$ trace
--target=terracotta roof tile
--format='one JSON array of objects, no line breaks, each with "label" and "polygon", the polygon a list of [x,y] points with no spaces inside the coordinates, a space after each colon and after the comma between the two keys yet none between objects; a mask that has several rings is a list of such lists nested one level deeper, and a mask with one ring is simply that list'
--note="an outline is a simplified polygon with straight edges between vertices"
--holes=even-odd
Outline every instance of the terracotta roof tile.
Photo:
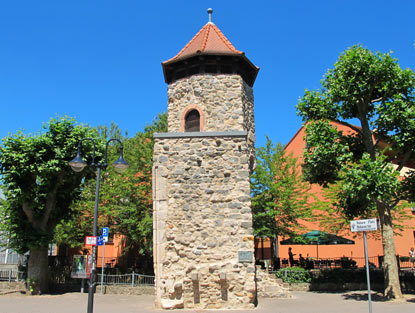
[{"label": "terracotta roof tile", "polygon": [[215,54],[238,55],[243,55],[244,53],[236,49],[219,29],[217,26],[210,22],[209,22],[195,35],[177,55],[162,63],[168,63],[185,58],[192,55],[199,54]]}]

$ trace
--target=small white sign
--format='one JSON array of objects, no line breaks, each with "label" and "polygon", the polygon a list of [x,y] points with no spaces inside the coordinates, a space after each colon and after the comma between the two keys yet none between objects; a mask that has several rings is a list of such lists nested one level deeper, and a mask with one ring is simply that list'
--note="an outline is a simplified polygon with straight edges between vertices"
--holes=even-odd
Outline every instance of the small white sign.
[{"label": "small white sign", "polygon": [[90,245],[94,246],[97,245],[97,236],[86,236],[85,239],[85,245],[88,246],[92,246]]},{"label": "small white sign", "polygon": [[364,220],[357,220],[351,221],[351,231],[354,232],[371,231],[375,231],[378,229],[377,224],[377,219],[368,219]]}]

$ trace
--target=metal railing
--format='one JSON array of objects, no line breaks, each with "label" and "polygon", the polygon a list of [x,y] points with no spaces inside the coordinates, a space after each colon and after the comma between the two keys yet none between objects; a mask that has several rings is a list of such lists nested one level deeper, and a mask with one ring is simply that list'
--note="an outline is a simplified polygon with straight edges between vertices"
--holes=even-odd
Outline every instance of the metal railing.
[{"label": "metal railing", "polygon": [[0,281],[6,281],[10,282],[15,281],[21,281],[23,280],[24,272],[18,271],[11,268],[9,269],[0,269]]},{"label": "metal railing", "polygon": [[0,264],[18,264],[19,258],[19,254],[18,254],[15,252],[11,252],[7,253],[5,252],[1,252],[0,255]]},{"label": "metal railing", "polygon": [[[313,268],[321,269],[343,267],[343,264],[349,262],[353,263],[353,267],[365,268],[365,257],[345,257],[345,258],[341,258],[319,259],[313,259],[309,260],[313,263]],[[379,268],[380,264],[379,260],[379,256],[373,256],[368,258],[369,262],[371,266]],[[289,259],[283,258],[281,261],[281,268],[290,267]],[[294,263],[295,266],[300,266],[300,260],[296,259],[295,258]]]},{"label": "metal railing", "polygon": [[[352,267],[365,268],[365,257],[345,257],[343,258],[316,259],[311,259],[313,266],[313,268],[320,269],[334,268],[343,267],[345,263],[352,262]],[[398,266],[402,269],[406,269],[411,268],[409,257],[397,255]],[[372,256],[368,258],[370,267],[381,268],[383,260],[383,256]],[[290,267],[289,259],[285,258],[281,258],[280,262],[280,268]],[[300,266],[300,260],[295,258],[294,262],[294,266]]]},{"label": "metal railing", "polygon": [[[103,284],[106,285],[131,285],[132,287],[141,285],[144,286],[153,286],[154,284],[154,276],[144,275],[133,273],[129,273],[131,274],[112,275],[108,275],[104,274],[103,279]],[[98,273],[98,277],[97,281],[99,285],[101,283],[102,275]]]}]

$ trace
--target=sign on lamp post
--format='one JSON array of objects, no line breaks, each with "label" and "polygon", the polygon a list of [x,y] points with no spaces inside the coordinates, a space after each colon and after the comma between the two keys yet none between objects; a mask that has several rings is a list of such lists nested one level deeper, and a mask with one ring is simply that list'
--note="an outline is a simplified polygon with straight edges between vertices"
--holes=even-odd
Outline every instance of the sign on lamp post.
[{"label": "sign on lamp post", "polygon": [[85,239],[85,245],[88,246],[96,246],[97,244],[97,236],[86,236]]},{"label": "sign on lamp post", "polygon": [[102,266],[101,279],[101,294],[103,294],[103,284],[104,276],[105,258],[105,243],[108,242],[109,229],[108,227],[104,227],[103,229],[102,227],[102,232],[100,238],[102,238],[103,250]]},{"label": "sign on lamp post", "polygon": [[[99,195],[101,171],[106,169],[108,165],[108,150],[109,144],[113,141],[117,141],[120,145],[120,153],[118,159],[113,164],[115,171],[121,173],[127,169],[129,165],[124,159],[123,154],[123,144],[119,139],[113,138],[109,139],[106,143],[105,153],[103,162],[96,162],[95,158],[96,146],[94,138],[84,138],[79,141],[78,145],[77,154],[74,159],[68,163],[75,172],[81,172],[88,164],[82,159],[81,153],[82,143],[85,141],[91,141],[93,145],[92,161],[91,166],[96,168],[97,172],[94,212],[93,232],[93,236],[97,236],[98,207],[99,201]],[[88,296],[87,313],[93,313],[94,293],[95,293],[96,281],[97,250],[96,240],[94,244],[90,244],[92,246],[92,267],[89,287]]]}]

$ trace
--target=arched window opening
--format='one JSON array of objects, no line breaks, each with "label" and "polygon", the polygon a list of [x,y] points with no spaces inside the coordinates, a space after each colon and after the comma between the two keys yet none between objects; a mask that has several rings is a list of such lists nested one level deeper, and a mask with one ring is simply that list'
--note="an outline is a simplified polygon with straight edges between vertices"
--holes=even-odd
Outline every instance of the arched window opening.
[{"label": "arched window opening", "polygon": [[186,115],[185,120],[185,132],[199,132],[200,130],[200,115],[198,111],[198,110],[193,109],[195,110],[192,110]]}]

